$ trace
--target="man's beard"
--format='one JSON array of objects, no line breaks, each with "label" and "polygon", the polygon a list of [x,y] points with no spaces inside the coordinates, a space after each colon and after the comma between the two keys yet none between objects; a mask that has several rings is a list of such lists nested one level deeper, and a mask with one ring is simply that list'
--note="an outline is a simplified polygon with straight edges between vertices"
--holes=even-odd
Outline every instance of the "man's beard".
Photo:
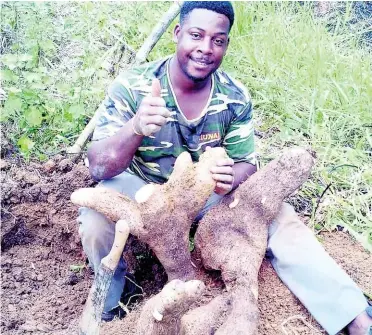
[{"label": "man's beard", "polygon": [[187,73],[186,72],[187,77],[192,80],[192,81],[196,83],[201,82],[202,82],[208,78],[211,74],[211,73],[209,74],[205,77],[195,77]]},{"label": "man's beard", "polygon": [[187,66],[186,68],[182,68],[183,71],[186,76],[191,80],[196,83],[204,81],[210,77],[216,70],[216,69],[213,70],[209,72],[206,76],[202,77],[195,77],[190,74],[187,69]]}]

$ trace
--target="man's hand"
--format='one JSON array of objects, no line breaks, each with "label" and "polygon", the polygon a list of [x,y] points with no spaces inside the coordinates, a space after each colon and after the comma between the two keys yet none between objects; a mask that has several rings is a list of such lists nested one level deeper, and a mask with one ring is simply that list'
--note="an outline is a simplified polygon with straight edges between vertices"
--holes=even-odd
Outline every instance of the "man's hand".
[{"label": "man's hand", "polygon": [[138,135],[148,136],[153,134],[159,131],[163,125],[167,123],[167,119],[170,115],[169,110],[165,108],[166,104],[165,101],[161,96],[161,88],[159,80],[156,77],[152,82],[152,90],[151,95],[144,98],[141,103],[136,114],[132,120],[133,131]]},{"label": "man's hand", "polygon": [[212,178],[217,182],[214,192],[220,195],[225,195],[232,191],[234,186],[234,169],[233,171],[234,162],[231,158],[227,158],[217,162],[216,166],[211,168]]}]

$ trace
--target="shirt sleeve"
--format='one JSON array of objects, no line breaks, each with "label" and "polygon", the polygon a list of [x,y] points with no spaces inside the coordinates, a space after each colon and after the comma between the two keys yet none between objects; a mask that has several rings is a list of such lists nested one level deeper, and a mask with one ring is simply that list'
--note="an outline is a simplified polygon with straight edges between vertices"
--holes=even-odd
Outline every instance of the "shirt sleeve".
[{"label": "shirt sleeve", "polygon": [[233,119],[228,129],[224,138],[223,145],[227,152],[228,156],[236,162],[247,162],[256,165],[256,156],[254,142],[254,131],[252,115],[252,103],[248,102]]},{"label": "shirt sleeve", "polygon": [[117,78],[109,87],[107,94],[98,111],[96,126],[93,135],[93,141],[98,141],[113,135],[127,122],[134,116],[136,108],[135,100],[127,82],[122,78]]}]

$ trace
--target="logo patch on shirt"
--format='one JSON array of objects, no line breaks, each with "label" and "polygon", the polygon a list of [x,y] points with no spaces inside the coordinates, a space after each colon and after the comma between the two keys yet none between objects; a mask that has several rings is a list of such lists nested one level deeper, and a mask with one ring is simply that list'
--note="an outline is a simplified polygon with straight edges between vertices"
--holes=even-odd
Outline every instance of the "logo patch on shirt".
[{"label": "logo patch on shirt", "polygon": [[220,140],[220,136],[219,132],[213,132],[211,133],[205,133],[200,135],[200,142],[204,142],[215,141]]}]

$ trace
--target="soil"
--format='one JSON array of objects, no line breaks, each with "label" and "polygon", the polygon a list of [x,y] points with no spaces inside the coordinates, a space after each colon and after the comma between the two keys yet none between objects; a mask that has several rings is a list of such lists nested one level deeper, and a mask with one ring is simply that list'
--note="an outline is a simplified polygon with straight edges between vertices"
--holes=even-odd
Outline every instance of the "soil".
[{"label": "soil", "polygon": [[[7,159],[5,163],[1,162],[2,205],[1,212],[2,223],[1,234],[1,283],[2,293],[1,316],[1,333],[6,334],[71,334],[76,332],[76,328],[93,279],[93,273],[89,267],[81,246],[76,222],[77,208],[69,200],[71,193],[78,188],[95,186],[94,181],[90,178],[88,169],[81,161],[77,164],[61,156],[56,156],[45,164],[34,162],[26,164],[21,162]],[[260,286],[259,307],[261,314],[259,333],[264,335],[285,334],[320,334],[325,333],[301,304],[279,280],[269,262],[264,260],[260,273]],[[361,287],[370,296],[372,292],[372,274],[370,270],[372,256],[347,234],[341,231],[320,233],[318,237],[331,255]],[[145,246],[132,237],[126,248],[125,254],[130,270],[145,293],[144,300],[159,291],[166,281],[164,270],[152,252]],[[135,308],[125,319],[103,324],[101,334],[132,334],[139,310]],[[205,276],[208,289],[201,300],[217,294],[224,288],[217,272],[210,272]]]}]

